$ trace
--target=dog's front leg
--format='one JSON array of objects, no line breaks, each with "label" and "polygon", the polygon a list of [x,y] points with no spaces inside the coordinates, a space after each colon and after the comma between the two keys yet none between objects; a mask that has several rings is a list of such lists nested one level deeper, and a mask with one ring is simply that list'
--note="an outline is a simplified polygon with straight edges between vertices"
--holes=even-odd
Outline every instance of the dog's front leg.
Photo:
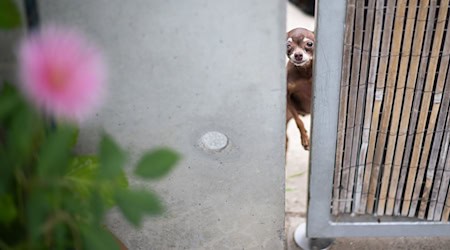
[{"label": "dog's front leg", "polygon": [[300,132],[301,143],[305,150],[309,150],[309,138],[307,134],[307,131],[303,122],[300,118],[294,106],[291,104],[290,97],[288,97],[287,100],[287,104],[288,110],[292,115]]}]

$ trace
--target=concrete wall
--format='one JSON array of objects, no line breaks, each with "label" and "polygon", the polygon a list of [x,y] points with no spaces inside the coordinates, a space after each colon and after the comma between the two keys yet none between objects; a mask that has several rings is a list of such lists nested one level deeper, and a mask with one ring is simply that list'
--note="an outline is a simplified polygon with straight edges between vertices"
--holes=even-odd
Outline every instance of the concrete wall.
[{"label": "concrete wall", "polygon": [[[94,152],[101,126],[131,152],[134,162],[144,150],[161,145],[167,145],[181,152],[183,160],[167,179],[150,183],[131,178],[130,183],[135,186],[151,187],[163,197],[168,209],[164,216],[147,220],[139,231],[124,223],[117,211],[112,212],[108,222],[112,230],[132,249],[284,249],[284,184],[285,76],[284,65],[285,33],[285,1],[233,0],[225,1],[195,0],[177,1],[173,0],[133,1],[107,0],[45,0],[39,1],[43,23],[58,22],[81,28],[103,48],[108,59],[110,91],[106,104],[98,115],[83,128],[79,150],[86,153]],[[228,146],[220,152],[205,151],[199,144],[200,136],[209,131],[218,131],[229,137]]]}]

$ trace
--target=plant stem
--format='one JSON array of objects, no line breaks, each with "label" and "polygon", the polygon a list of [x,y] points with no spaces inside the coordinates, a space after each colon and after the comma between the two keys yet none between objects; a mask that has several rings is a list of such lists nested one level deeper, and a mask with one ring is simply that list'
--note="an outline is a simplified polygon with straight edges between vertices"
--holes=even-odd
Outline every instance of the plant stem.
[{"label": "plant stem", "polygon": [[79,231],[78,233],[78,228],[70,214],[64,211],[58,210],[51,218],[43,227],[44,232],[49,243],[51,242],[51,232],[56,225],[57,223],[62,222],[68,225],[69,228],[72,234],[74,242],[74,248],[77,249],[81,249],[81,239]]}]

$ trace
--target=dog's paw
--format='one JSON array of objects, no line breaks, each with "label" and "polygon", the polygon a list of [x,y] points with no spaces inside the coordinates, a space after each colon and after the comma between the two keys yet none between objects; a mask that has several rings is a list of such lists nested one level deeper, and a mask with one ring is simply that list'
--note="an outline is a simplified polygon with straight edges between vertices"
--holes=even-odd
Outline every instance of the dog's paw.
[{"label": "dog's paw", "polygon": [[302,145],[305,150],[309,151],[310,146],[309,142],[309,138],[306,136],[304,137],[302,137],[301,140]]}]

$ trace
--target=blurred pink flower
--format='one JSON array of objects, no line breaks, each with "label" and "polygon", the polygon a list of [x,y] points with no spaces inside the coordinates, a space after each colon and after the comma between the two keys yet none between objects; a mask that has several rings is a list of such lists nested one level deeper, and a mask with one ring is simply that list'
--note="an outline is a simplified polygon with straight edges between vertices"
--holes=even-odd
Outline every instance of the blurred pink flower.
[{"label": "blurred pink flower", "polygon": [[73,122],[82,122],[98,108],[102,100],[106,76],[104,63],[100,52],[87,41],[82,34],[70,29],[54,26],[43,27],[43,28],[27,37],[21,43],[19,55],[20,76],[23,90],[30,101],[39,108],[43,109],[46,113],[55,117]]}]

